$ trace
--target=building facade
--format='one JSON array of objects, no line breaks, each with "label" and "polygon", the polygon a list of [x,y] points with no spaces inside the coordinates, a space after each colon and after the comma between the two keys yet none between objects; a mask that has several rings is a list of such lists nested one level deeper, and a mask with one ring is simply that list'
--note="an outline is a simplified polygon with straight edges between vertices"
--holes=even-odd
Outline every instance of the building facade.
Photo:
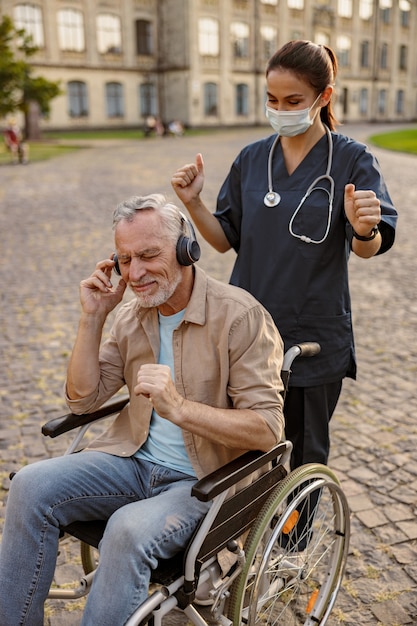
[{"label": "building facade", "polygon": [[276,49],[288,40],[302,38],[330,45],[338,55],[339,71],[336,86],[336,113],[339,121],[413,121],[417,119],[417,0],[40,0],[22,1],[0,0],[0,13],[10,15],[17,27],[26,29],[39,49],[31,61],[37,73],[50,80],[60,80],[63,94],[53,101],[50,118],[40,123],[46,129],[137,127],[149,116],[158,117],[165,123],[176,119],[190,127],[254,125],[265,123],[265,67],[268,59]]}]

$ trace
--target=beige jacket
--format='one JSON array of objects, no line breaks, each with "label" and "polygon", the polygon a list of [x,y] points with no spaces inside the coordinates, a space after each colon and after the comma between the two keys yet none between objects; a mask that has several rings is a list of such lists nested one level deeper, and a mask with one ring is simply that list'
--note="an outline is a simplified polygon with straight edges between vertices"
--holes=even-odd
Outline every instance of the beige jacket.
[{"label": "beige jacket", "polygon": [[[283,387],[280,376],[283,354],[283,343],[271,316],[249,293],[237,287],[225,284],[210,277],[201,269],[196,267],[193,291],[182,321],[174,332],[173,343],[175,370],[172,375],[178,392],[187,399],[216,407],[253,409],[263,417],[279,442],[283,433],[283,402],[280,393]],[[145,363],[157,363],[159,351],[159,332],[157,308],[141,309],[135,299],[121,306],[116,316],[109,339],[103,343],[100,352],[100,381],[94,393],[80,400],[66,400],[70,410],[77,414],[93,412],[126,384],[130,395],[130,401],[107,431],[89,444],[88,449],[95,449],[121,456],[131,456],[139,449],[148,436],[152,408],[147,399],[133,393],[139,367]],[[190,459],[198,479],[243,453],[243,450],[228,448],[183,430],[184,442]]]}]

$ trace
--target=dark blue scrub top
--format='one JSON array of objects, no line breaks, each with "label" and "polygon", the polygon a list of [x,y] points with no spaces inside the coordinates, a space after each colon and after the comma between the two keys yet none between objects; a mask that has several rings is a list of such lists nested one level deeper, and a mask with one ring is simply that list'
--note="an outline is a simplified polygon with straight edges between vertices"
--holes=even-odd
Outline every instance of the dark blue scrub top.
[{"label": "dark blue scrub top", "polygon": [[[382,217],[380,228],[383,240],[379,253],[386,252],[393,244],[397,214],[386,188],[378,162],[365,145],[337,133],[332,133],[333,147],[333,162],[331,174],[335,182],[335,194],[329,235],[322,244],[306,243],[292,236],[288,227],[292,216],[305,192],[314,179],[326,172],[328,156],[328,139],[324,135],[289,177],[284,162],[280,142],[275,147],[272,171],[273,189],[281,195],[281,203],[275,207],[265,207],[263,200],[268,190],[268,154],[276,134],[251,144],[244,148],[235,160],[218,196],[216,216],[237,256],[230,282],[251,292],[270,312],[284,340],[285,349],[301,341],[318,341],[321,345],[321,353],[312,360],[300,359],[293,362],[291,386],[311,386],[339,380],[346,376],[356,378],[356,368],[348,277],[348,260],[351,247],[352,231],[344,213],[344,188],[347,183],[354,183],[357,189],[373,189],[380,200]],[[293,224],[293,231],[320,241],[325,232],[328,216],[328,195],[319,190],[312,193],[300,210]],[[317,186],[329,188],[328,182],[322,180]]]}]

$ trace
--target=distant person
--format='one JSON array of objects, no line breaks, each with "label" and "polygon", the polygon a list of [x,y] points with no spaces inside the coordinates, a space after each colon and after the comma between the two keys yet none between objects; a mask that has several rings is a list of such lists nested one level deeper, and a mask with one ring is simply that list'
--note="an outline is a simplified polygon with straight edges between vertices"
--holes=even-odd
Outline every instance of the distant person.
[{"label": "distant person", "polygon": [[180,137],[183,136],[184,132],[184,128],[182,123],[178,120],[174,120],[169,123],[168,128],[169,134],[170,134],[176,137]]},{"label": "distant person", "polygon": [[7,150],[10,152],[13,164],[28,164],[28,146],[23,137],[21,130],[16,121],[15,118],[11,118],[8,122],[7,127],[4,132],[4,139]]},{"label": "distant person", "polygon": [[[337,124],[331,106],[337,70],[336,56],[331,48],[302,40],[288,42],[271,57],[266,68],[266,114],[275,134],[246,146],[236,158],[218,196],[216,213],[212,214],[205,206],[200,196],[205,181],[202,154],[197,155],[196,162],[181,167],[172,178],[174,190],[187,208],[201,234],[219,253],[234,248],[237,255],[230,282],[249,291],[269,310],[284,339],[286,349],[301,341],[313,340],[321,344],[321,352],[312,362],[302,359],[295,361],[285,405],[286,435],[293,443],[292,468],[311,462],[327,463],[329,452],[329,421],[336,407],[344,377],[356,378],[356,367],[348,275],[348,260],[351,252],[364,259],[386,252],[393,246],[397,216],[378,163],[366,146],[334,131]],[[369,281],[365,263],[362,268],[362,281]]]}]

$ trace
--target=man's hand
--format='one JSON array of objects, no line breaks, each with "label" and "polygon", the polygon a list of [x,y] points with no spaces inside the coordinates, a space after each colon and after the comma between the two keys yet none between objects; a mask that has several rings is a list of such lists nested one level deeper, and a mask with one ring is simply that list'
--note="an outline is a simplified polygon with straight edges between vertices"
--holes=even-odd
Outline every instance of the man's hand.
[{"label": "man's hand", "polygon": [[110,279],[114,263],[113,259],[106,259],[97,263],[95,270],[89,278],[81,281],[80,286],[80,300],[83,312],[87,315],[96,315],[106,317],[121,301],[127,285],[123,279],[119,280],[118,284],[114,289]]},{"label": "man's hand", "polygon": [[374,227],[380,222],[381,218],[380,201],[372,190],[355,190],[355,186],[350,183],[345,186],[344,203],[345,213],[354,230],[357,234],[365,237],[369,235]]},{"label": "man's hand", "polygon": [[178,423],[179,411],[185,399],[177,392],[171,376],[171,371],[168,366],[159,364],[145,364],[140,367],[137,377],[137,384],[134,388],[134,394],[148,397],[158,415],[174,423]]},{"label": "man's hand", "polygon": [[202,154],[197,154],[195,163],[187,164],[176,171],[171,180],[171,184],[177,195],[184,204],[186,205],[198,198],[203,188],[204,182],[204,164]]}]

